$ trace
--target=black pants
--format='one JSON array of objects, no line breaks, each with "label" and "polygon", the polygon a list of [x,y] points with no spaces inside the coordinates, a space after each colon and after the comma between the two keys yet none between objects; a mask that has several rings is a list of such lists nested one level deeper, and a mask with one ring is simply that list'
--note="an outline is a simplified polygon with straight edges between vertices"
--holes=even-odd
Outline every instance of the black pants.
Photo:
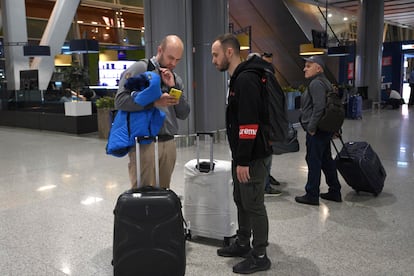
[{"label": "black pants", "polygon": [[400,99],[395,99],[391,98],[387,100],[386,105],[391,105],[393,109],[395,109],[399,108],[402,103],[402,100]]},{"label": "black pants", "polygon": [[266,254],[266,248],[268,245],[268,230],[269,232],[268,219],[266,209],[264,202],[264,192],[265,180],[269,173],[268,169],[272,155],[263,159],[253,160],[249,166],[250,176],[250,181],[247,183],[240,183],[237,179],[235,162],[232,162],[232,171],[234,187],[233,195],[235,203],[237,207],[238,217],[238,224],[239,228],[237,234],[240,244],[245,245],[249,244],[251,235],[253,235],[252,245],[254,253],[257,255],[261,255]]}]

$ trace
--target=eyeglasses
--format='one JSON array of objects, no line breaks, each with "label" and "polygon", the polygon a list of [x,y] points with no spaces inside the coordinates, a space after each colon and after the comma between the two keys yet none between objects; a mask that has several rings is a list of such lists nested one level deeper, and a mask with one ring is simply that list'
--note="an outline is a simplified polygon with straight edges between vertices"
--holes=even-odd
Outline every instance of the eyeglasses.
[{"label": "eyeglasses", "polygon": [[270,58],[274,55],[271,53],[270,53],[265,52],[260,55],[263,57]]}]

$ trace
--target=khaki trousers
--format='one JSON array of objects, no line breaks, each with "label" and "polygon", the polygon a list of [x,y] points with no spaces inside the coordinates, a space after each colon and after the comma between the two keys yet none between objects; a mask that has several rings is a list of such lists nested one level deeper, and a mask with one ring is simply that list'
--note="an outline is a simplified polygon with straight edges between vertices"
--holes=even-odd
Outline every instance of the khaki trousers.
[{"label": "khaki trousers", "polygon": [[[158,142],[159,159],[160,185],[163,188],[169,188],[170,186],[171,176],[173,172],[176,160],[176,144],[174,139],[162,142]],[[156,186],[155,179],[154,143],[149,144],[140,144],[141,179],[141,184],[144,185]],[[137,188],[136,161],[136,155],[135,148],[132,148],[128,154],[129,158],[129,162],[128,166],[129,172],[129,176],[131,183],[132,188]]]}]

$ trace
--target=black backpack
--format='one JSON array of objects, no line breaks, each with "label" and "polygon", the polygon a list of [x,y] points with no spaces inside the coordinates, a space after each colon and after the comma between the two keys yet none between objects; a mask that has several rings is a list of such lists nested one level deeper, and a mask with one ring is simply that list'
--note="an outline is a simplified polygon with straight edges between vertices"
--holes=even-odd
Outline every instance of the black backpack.
[{"label": "black backpack", "polygon": [[342,101],[337,92],[333,91],[332,86],[323,78],[317,78],[325,85],[326,89],[326,103],[324,113],[318,123],[318,129],[328,132],[338,132],[341,128],[345,118],[345,110]]},{"label": "black backpack", "polygon": [[263,93],[265,105],[264,109],[267,122],[262,123],[265,129],[265,134],[272,148],[274,154],[280,154],[299,151],[299,143],[297,139],[297,132],[289,122],[288,120],[287,111],[286,97],[273,72],[266,68],[261,69],[247,69],[246,71],[254,72],[260,75],[262,84],[263,84],[265,93]]}]

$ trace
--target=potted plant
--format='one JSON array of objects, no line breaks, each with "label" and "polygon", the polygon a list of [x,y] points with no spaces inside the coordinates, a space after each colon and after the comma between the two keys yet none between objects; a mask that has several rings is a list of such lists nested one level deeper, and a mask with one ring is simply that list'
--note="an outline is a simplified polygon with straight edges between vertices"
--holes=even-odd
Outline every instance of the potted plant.
[{"label": "potted plant", "polygon": [[105,96],[96,100],[97,113],[98,131],[99,138],[107,139],[109,134],[113,119],[113,113],[115,108],[114,105],[114,97],[106,96]]},{"label": "potted plant", "polygon": [[62,71],[64,76],[64,82],[68,85],[70,89],[76,92],[78,98],[83,87],[89,85],[89,75],[87,69],[84,68],[79,65],[75,64],[71,66],[63,69]]},{"label": "potted plant", "polygon": [[297,104],[295,104],[295,99],[298,97],[300,97],[302,92],[301,89],[303,89],[301,86],[297,88],[294,88],[290,86],[286,86],[282,87],[282,89],[286,94],[287,106],[288,110],[292,110],[297,109]]},{"label": "potted plant", "polygon": [[84,101],[82,96],[80,96],[80,92],[83,88],[89,84],[89,78],[88,71],[84,68],[77,64],[73,64],[72,66],[64,68],[60,71],[63,73],[63,80],[65,85],[74,95],[76,92],[76,96],[73,101],[67,102],[64,103],[66,116],[81,116],[92,115],[92,106],[90,101]]}]

